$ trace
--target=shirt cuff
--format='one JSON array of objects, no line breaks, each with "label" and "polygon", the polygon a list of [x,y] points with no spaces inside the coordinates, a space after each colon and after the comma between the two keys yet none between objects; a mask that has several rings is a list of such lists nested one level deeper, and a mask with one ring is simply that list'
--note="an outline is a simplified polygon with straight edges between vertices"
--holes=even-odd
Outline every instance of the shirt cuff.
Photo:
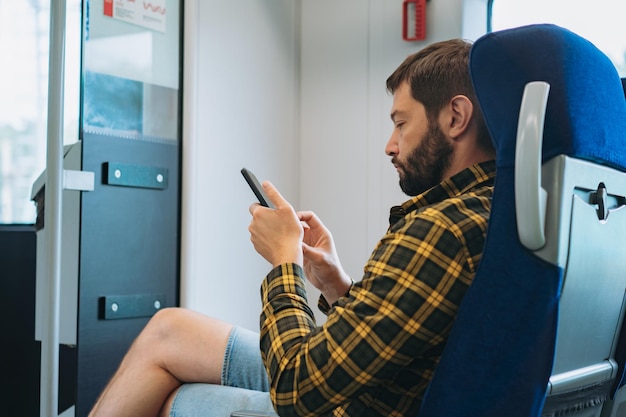
[{"label": "shirt cuff", "polygon": [[305,277],[303,269],[300,265],[293,263],[289,263],[279,265],[270,271],[263,282],[261,288],[261,294],[263,303],[268,303],[274,298],[282,294],[289,293],[296,294],[306,299]]},{"label": "shirt cuff", "polygon": [[318,301],[318,308],[323,314],[328,315],[329,312],[331,308],[324,296],[320,294]]}]

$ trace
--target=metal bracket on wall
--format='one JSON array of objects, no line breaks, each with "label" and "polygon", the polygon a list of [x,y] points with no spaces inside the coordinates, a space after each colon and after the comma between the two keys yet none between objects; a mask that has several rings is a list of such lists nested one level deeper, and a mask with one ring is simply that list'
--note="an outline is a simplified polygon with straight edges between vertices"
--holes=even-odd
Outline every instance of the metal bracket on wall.
[{"label": "metal bracket on wall", "polygon": [[166,306],[166,298],[165,294],[137,294],[131,295],[104,296],[100,298],[100,319],[108,320],[147,317],[154,315],[157,311]]},{"label": "metal bracket on wall", "polygon": [[156,167],[135,165],[112,162],[107,162],[103,164],[103,183],[107,185],[141,188],[160,189],[167,189],[169,177],[167,168]]}]

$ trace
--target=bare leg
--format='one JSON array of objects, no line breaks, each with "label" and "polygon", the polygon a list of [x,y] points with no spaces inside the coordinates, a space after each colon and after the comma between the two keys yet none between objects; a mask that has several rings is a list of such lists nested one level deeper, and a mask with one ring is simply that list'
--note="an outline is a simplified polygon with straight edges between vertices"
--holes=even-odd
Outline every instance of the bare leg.
[{"label": "bare leg", "polygon": [[164,309],[153,317],[132,345],[117,371],[99,398],[89,416],[110,416],[123,417],[156,416],[174,391],[184,382],[220,383],[224,355],[226,346],[232,325],[188,310],[180,309]]}]

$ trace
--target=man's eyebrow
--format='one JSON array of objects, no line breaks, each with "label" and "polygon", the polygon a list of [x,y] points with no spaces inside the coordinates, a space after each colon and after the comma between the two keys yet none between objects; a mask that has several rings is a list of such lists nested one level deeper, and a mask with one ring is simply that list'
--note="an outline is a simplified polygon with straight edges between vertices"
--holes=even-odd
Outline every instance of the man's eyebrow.
[{"label": "man's eyebrow", "polygon": [[391,120],[395,122],[396,118],[400,116],[402,116],[406,114],[407,113],[401,110],[395,110],[391,112],[390,116]]}]

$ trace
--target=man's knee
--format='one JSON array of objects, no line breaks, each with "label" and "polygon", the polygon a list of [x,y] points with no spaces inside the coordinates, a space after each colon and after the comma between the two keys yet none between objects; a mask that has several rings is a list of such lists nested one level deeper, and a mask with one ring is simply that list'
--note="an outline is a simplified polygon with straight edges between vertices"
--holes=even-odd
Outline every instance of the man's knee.
[{"label": "man's knee", "polygon": [[173,307],[175,308],[165,308],[157,312],[149,321],[139,336],[138,341],[151,342],[155,342],[160,344],[165,343],[169,340],[175,338],[177,333],[181,331],[185,331],[185,323],[188,319],[190,311],[181,308]]}]

